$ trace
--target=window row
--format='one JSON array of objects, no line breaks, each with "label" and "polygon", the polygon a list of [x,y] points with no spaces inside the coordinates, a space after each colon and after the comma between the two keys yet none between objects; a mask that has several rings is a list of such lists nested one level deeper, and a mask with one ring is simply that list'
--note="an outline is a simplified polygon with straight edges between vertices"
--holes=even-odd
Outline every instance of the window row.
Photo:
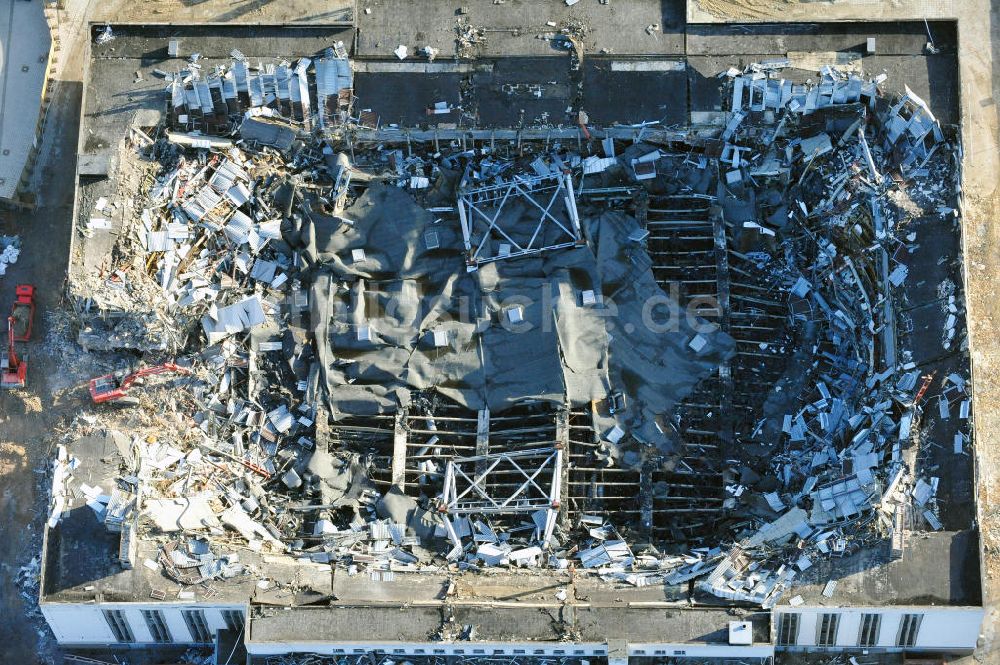
[{"label": "window row", "polygon": [[[829,647],[837,646],[837,637],[840,624],[840,613],[822,613],[818,618],[816,625],[816,634],[815,645]],[[799,644],[800,636],[800,613],[783,613],[778,615],[777,642],[778,646],[793,646]],[[875,613],[862,614],[856,645],[862,647],[873,647],[879,644],[880,634],[882,626],[882,615]],[[903,614],[894,641],[896,647],[911,647],[915,645],[923,614]]]},{"label": "window row", "polygon": [[[188,609],[181,612],[190,636],[190,640],[185,636],[172,635],[167,624],[162,610],[152,610],[144,609],[141,613],[152,640],[158,643],[189,642],[208,643],[214,641],[214,633],[209,627],[204,610]],[[107,610],[103,610],[104,617],[116,641],[120,643],[135,643],[136,639],[124,610]],[[238,610],[220,610],[228,631],[242,632],[244,625],[243,611]]]}]

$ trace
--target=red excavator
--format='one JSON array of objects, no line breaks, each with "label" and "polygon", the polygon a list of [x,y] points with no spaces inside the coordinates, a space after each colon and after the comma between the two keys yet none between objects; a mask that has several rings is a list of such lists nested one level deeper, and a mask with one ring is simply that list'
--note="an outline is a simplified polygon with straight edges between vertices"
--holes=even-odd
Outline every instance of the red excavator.
[{"label": "red excavator", "polygon": [[12,308],[11,316],[14,320],[14,342],[29,342],[33,329],[33,321],[35,313],[35,287],[27,284],[18,284],[15,291],[15,301]]},{"label": "red excavator", "polygon": [[190,374],[190,369],[171,363],[165,363],[160,365],[141,369],[131,373],[121,371],[92,379],[89,384],[89,389],[94,404],[113,403],[118,406],[134,406],[138,404],[138,398],[128,396],[128,390],[137,382],[141,384],[143,378],[148,376],[169,373]]},{"label": "red excavator", "polygon": [[18,356],[16,342],[27,342],[31,339],[35,309],[35,289],[33,285],[21,284],[16,286],[14,302],[11,313],[7,320],[7,348],[0,353],[0,388],[7,389],[15,389],[24,388],[26,384],[27,368],[27,355]]},{"label": "red excavator", "polygon": [[15,389],[24,388],[26,384],[27,368],[27,358],[17,356],[15,340],[15,319],[12,315],[8,320],[8,342],[7,349],[0,354],[0,388],[7,389]]}]

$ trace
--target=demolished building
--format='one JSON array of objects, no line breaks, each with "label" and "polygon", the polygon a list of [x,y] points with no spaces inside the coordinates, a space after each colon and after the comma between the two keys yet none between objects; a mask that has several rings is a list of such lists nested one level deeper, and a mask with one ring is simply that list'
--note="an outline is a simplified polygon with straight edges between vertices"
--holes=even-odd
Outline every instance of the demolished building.
[{"label": "demolished building", "polygon": [[[163,66],[163,113],[139,113],[115,144],[114,177],[80,183],[69,294],[79,321],[79,345],[137,365],[173,360],[191,373],[143,386],[140,409],[82,413],[57,448],[42,578],[42,610],[60,641],[68,645],[206,643],[223,630],[257,663],[268,658],[381,652],[408,657],[500,655],[575,658],[736,658],[767,663],[777,649],[861,647],[885,650],[970,650],[983,612],[974,602],[950,602],[948,578],[900,579],[956,544],[974,549],[975,536],[950,525],[928,439],[948,432],[947,454],[961,456],[971,443],[970,392],[959,286],[947,279],[932,285],[945,326],[930,332],[913,324],[911,267],[923,242],[909,196],[939,202],[928,237],[956,234],[951,147],[929,106],[912,91],[891,94],[883,77],[827,66],[815,73],[768,61],[718,72],[726,123],[685,129],[576,127],[551,139],[440,128],[422,137],[371,121],[342,44],[309,51],[176,59]],[[874,596],[863,580],[874,575],[896,602]]]}]

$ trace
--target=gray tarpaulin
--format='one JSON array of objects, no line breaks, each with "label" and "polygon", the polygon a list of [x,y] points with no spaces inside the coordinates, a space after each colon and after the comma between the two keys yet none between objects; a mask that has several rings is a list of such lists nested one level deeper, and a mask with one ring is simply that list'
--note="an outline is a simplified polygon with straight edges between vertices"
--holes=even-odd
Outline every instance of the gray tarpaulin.
[{"label": "gray tarpaulin", "polygon": [[[719,364],[735,352],[735,343],[730,336],[691,317],[666,295],[653,278],[649,255],[639,243],[629,240],[629,235],[639,228],[635,219],[619,212],[605,212],[599,216],[582,220],[592,244],[595,247],[606,307],[615,309],[615,315],[605,319],[610,338],[610,375],[613,388],[633,398],[626,417],[629,433],[644,442],[664,447],[674,438],[664,431],[666,422],[657,427],[656,415],[669,415],[678,402],[691,392],[699,381],[713,373]],[[705,344],[699,349],[692,348],[691,343],[698,335]],[[700,333],[691,325],[698,325]]]},{"label": "gray tarpaulin", "polygon": [[295,139],[295,131],[289,127],[276,123],[260,121],[248,117],[243,122],[240,128],[240,135],[243,140],[256,142],[262,145],[270,146],[282,151],[289,151]]},{"label": "gray tarpaulin", "polygon": [[[303,256],[317,267],[311,290],[311,317],[329,407],[334,415],[390,412],[408,401],[410,391],[433,389],[470,409],[500,412],[525,399],[581,406],[615,391],[625,392],[627,408],[615,416],[621,429],[669,453],[673,440],[655,420],[659,414],[668,419],[675,404],[734,350],[731,337],[717,331],[702,332],[706,345],[697,352],[689,346],[696,334],[682,312],[674,328],[650,329],[645,320],[662,323],[669,306],[657,302],[667,297],[653,279],[646,250],[628,236],[639,227],[633,217],[608,212],[583,220],[590,244],[535,256],[483,264],[475,271],[467,272],[460,232],[448,222],[438,222],[399,187],[372,186],[339,218],[310,213],[302,226]],[[589,289],[598,294],[598,303],[585,305],[581,294]]]}]

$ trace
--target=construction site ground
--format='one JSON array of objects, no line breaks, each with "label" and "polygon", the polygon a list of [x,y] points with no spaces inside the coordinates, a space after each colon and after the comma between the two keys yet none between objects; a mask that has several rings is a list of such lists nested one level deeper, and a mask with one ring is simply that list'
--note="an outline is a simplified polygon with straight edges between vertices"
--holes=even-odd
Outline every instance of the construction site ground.
[{"label": "construction site ground", "polygon": [[[75,346],[62,300],[72,227],[75,156],[78,137],[84,55],[89,32],[81,29],[98,3],[68,0],[60,22],[63,38],[35,175],[37,207],[30,211],[0,213],[0,234],[18,234],[24,243],[21,257],[0,282],[0,313],[9,311],[17,282],[36,285],[38,309],[33,340],[30,344],[28,390],[0,394],[0,601],[0,640],[7,663],[51,662],[56,654],[53,638],[37,610],[31,576],[31,560],[38,557],[47,499],[44,480],[50,453],[62,427],[89,403],[84,382],[110,368],[110,359],[99,354],[85,354]],[[964,157],[964,229],[966,285],[972,346],[979,515],[984,562],[984,600],[987,610],[981,646],[972,659],[984,663],[999,662],[1000,648],[995,636],[1000,619],[1000,449],[1000,414],[995,406],[1000,397],[1000,303],[994,294],[1000,275],[1000,228],[994,222],[1000,204],[1000,146],[998,142],[1000,79],[992,63],[1000,58],[1000,4],[984,0],[897,0],[879,3],[863,0],[816,3],[787,0],[691,0],[687,9],[688,21],[861,20],[958,19],[960,40],[960,87]],[[116,6],[124,12],[114,18],[167,23],[211,22],[298,23],[327,23],[348,18],[350,3],[293,2],[191,3],[159,0],[155,3],[109,3],[100,9],[102,18]]]}]

